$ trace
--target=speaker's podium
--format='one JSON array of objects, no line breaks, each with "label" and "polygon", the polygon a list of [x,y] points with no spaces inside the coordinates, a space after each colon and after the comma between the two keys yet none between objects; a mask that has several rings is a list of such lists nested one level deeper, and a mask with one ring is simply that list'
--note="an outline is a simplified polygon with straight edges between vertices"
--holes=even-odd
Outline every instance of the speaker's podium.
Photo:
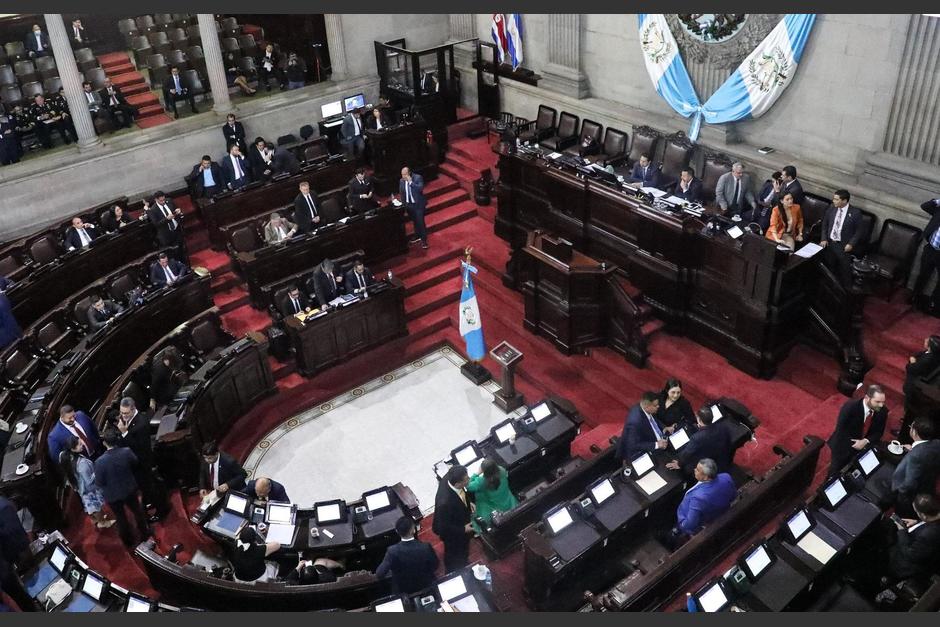
[{"label": "speaker's podium", "polygon": [[607,327],[609,316],[608,278],[617,267],[603,263],[573,249],[572,243],[564,239],[536,230],[529,232],[518,269],[525,302],[525,329],[550,338],[559,350],[565,354],[579,352],[590,346],[607,344]]},{"label": "speaker's podium", "polygon": [[373,178],[377,193],[384,195],[397,193],[402,168],[407,166],[414,172],[421,174],[426,183],[437,178],[438,172],[437,162],[426,141],[428,126],[422,121],[403,123],[380,130],[365,129],[366,139],[371,148],[374,171]]}]

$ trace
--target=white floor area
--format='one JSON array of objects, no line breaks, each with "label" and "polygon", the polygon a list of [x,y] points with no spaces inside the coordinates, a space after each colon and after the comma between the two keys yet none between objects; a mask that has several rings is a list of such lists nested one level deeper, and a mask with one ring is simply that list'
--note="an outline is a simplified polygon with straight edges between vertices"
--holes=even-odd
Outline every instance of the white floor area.
[{"label": "white floor area", "polygon": [[433,468],[435,463],[448,457],[451,450],[467,440],[486,438],[492,426],[508,417],[491,402],[499,385],[492,381],[477,387],[459,372],[464,359],[449,347],[438,351],[290,419],[267,435],[250,454],[244,466],[252,476],[268,476],[284,484],[292,501],[305,507],[319,501],[340,498],[352,501],[368,490],[401,482],[413,489],[425,514],[433,509],[437,483]]}]

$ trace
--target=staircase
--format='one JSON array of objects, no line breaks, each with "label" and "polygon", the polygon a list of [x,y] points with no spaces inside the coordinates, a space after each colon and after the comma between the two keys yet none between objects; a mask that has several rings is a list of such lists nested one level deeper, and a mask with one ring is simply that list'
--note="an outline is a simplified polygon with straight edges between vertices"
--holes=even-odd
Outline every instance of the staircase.
[{"label": "staircase", "polygon": [[151,90],[144,77],[135,67],[127,52],[115,52],[102,55],[98,57],[102,68],[115,86],[119,87],[127,99],[128,103],[136,108],[138,112],[137,125],[141,128],[148,128],[173,121],[171,117],[166,114],[156,92]]}]

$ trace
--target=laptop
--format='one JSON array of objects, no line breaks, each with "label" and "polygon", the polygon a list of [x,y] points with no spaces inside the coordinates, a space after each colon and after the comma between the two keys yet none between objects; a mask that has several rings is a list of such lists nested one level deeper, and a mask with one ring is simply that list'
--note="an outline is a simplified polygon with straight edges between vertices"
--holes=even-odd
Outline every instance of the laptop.
[{"label": "laptop", "polygon": [[868,448],[858,455],[856,462],[858,469],[865,481],[864,490],[867,494],[871,495],[874,502],[880,502],[890,495],[891,491],[890,486],[894,470],[893,465],[884,464],[874,448]]}]

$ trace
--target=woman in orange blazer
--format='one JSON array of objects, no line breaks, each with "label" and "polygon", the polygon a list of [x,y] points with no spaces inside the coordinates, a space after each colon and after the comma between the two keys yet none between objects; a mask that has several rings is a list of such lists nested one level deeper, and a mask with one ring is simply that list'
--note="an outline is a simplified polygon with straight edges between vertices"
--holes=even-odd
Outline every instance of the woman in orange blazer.
[{"label": "woman in orange blazer", "polygon": [[795,247],[795,242],[803,242],[803,218],[800,206],[794,203],[793,194],[787,193],[781,199],[780,203],[773,208],[769,227],[765,235],[767,239],[788,246],[792,251]]}]

